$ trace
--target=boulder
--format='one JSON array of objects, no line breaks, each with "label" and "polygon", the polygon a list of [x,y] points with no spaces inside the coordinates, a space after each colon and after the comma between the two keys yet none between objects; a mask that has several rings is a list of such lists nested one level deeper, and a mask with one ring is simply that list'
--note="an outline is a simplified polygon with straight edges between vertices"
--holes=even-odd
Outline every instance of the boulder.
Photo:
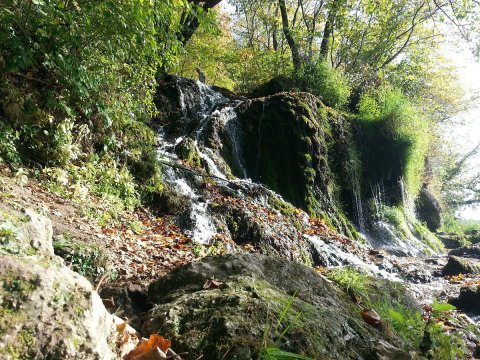
[{"label": "boulder", "polygon": [[442,270],[442,276],[465,274],[480,274],[480,263],[477,262],[470,259],[460,257],[456,256],[449,256],[448,262]]},{"label": "boulder", "polygon": [[113,317],[106,310],[100,298],[87,279],[65,266],[61,258],[53,255],[52,228],[50,220],[29,209],[22,213],[9,209],[8,213],[0,211],[0,224],[6,224],[0,238],[0,359],[99,359],[106,360],[116,358],[108,340],[114,329]]},{"label": "boulder", "polygon": [[460,289],[460,293],[458,297],[453,299],[450,299],[449,302],[460,310],[475,315],[480,315],[480,286],[465,286]]},{"label": "boulder", "polygon": [[440,203],[428,186],[424,185],[421,189],[416,201],[417,216],[420,221],[425,222],[427,226],[430,231],[435,232],[441,226],[442,216],[442,208]]},{"label": "boulder", "polygon": [[142,330],[144,335],[158,333],[173,340],[173,346],[179,352],[188,352],[190,358],[215,359],[254,359],[268,346],[278,346],[283,350],[305,355],[317,359],[376,359],[375,348],[380,341],[393,347],[402,348],[400,340],[367,324],[361,317],[359,308],[349,300],[348,296],[329,281],[309,268],[297,263],[261,255],[233,254],[223,256],[209,257],[176,269],[166,276],[152,283],[148,291],[149,300],[156,305],[148,314],[149,321],[145,323]]},{"label": "boulder", "polygon": [[480,243],[475,245],[467,246],[463,246],[452,250],[448,253],[451,255],[464,257],[471,258],[480,259]]}]

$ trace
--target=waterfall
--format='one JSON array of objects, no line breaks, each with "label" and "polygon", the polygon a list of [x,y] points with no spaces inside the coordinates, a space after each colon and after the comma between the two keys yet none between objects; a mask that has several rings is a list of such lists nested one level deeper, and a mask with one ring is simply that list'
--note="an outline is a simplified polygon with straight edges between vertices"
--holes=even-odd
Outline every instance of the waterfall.
[{"label": "waterfall", "polygon": [[361,191],[361,187],[358,181],[355,181],[353,185],[353,198],[355,207],[357,224],[358,224],[360,233],[364,233],[366,228],[366,224],[364,212],[364,205],[362,200]]},{"label": "waterfall", "polygon": [[[211,149],[205,146],[204,141],[206,133],[209,129],[209,125],[216,121],[223,126],[224,132],[230,141],[233,159],[243,178],[247,179],[247,172],[244,162],[241,130],[238,117],[235,110],[242,102],[238,100],[233,101],[226,98],[220,93],[214,90],[209,86],[197,81],[180,78],[176,81],[178,96],[182,117],[196,119],[199,123],[193,133],[183,135],[175,139],[168,139],[162,127],[159,132],[159,143],[158,154],[164,163],[170,163],[174,166],[163,165],[162,169],[164,181],[178,193],[191,199],[192,203],[189,216],[190,220],[186,234],[195,241],[207,245],[217,233],[213,219],[208,209],[208,201],[201,196],[180,169],[175,167],[179,160],[174,152],[175,146],[187,137],[191,137],[195,142],[195,149],[199,155],[207,173],[215,177],[215,181],[221,180],[222,186],[228,187],[227,175],[220,169],[225,168],[224,160]],[[237,183],[247,191],[258,191],[262,192],[264,188],[252,182],[238,179]],[[268,196],[260,197],[260,201],[266,203]],[[198,177],[197,181],[201,182],[202,178]],[[238,188],[233,191],[238,192]]]},{"label": "waterfall", "polygon": [[413,199],[409,193],[406,187],[405,182],[403,177],[402,176],[399,180],[400,190],[401,188],[402,202],[403,208],[405,216],[408,221],[412,221],[416,218],[414,201]]},{"label": "waterfall", "polygon": [[[234,107],[227,106],[223,108],[217,114],[224,127],[229,138],[231,144],[235,162],[238,168],[241,172],[242,178],[247,179],[248,177],[246,168],[244,164],[244,159],[242,141],[242,135],[241,130],[239,124],[239,120]],[[238,106],[241,102],[238,102],[234,105]]]},{"label": "waterfall", "polygon": [[381,219],[382,218],[384,199],[382,188],[378,182],[374,185],[370,184],[371,191],[372,195],[372,197],[375,213],[377,219]]}]

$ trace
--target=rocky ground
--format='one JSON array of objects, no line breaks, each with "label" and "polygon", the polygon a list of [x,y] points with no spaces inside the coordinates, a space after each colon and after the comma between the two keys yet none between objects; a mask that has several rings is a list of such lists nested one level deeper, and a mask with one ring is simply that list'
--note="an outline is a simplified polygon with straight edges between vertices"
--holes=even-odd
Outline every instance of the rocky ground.
[{"label": "rocky ground", "polygon": [[[480,312],[480,285],[479,246],[463,246],[450,250],[450,254],[424,258],[396,257],[360,244],[336,233],[320,220],[309,218],[302,210],[276,211],[231,195],[213,184],[202,186],[206,195],[215,200],[213,208],[228,223],[229,216],[239,222],[229,236],[219,234],[211,245],[198,245],[179,227],[181,215],[165,215],[158,217],[145,210],[122,214],[119,219],[103,226],[96,225],[94,214],[83,215],[81,204],[57,196],[38,183],[18,177],[2,166],[0,213],[3,227],[7,223],[27,234],[16,249],[3,239],[1,248],[2,284],[2,350],[6,358],[38,358],[40,353],[65,358],[115,358],[126,352],[114,345],[127,343],[126,339],[118,340],[119,330],[109,312],[129,321],[145,337],[157,332],[173,341],[173,348],[185,358],[195,358],[202,354],[208,359],[229,358],[245,359],[257,356],[264,343],[280,339],[284,348],[320,359],[357,358],[390,358],[414,358],[402,349],[402,343],[393,333],[368,325],[360,315],[361,306],[322,274],[338,265],[356,266],[391,280],[384,283],[387,289],[391,281],[404,283],[412,291],[401,299],[405,307],[431,303],[434,298],[450,302],[467,315],[464,321],[473,323]],[[282,335],[282,327],[274,326],[276,314],[280,313],[294,293],[296,298],[291,314],[302,314],[303,321],[289,315],[292,329]],[[313,246],[308,237],[315,236],[324,241],[319,249]],[[473,358],[477,340],[473,337],[468,343]],[[339,252],[356,256],[338,258]],[[285,226],[295,220],[302,226]],[[102,212],[102,204],[98,202],[95,209]],[[87,276],[91,283],[77,273]],[[64,259],[53,256],[53,251]],[[296,263],[305,263],[312,269]],[[271,258],[257,253],[276,256]]]}]

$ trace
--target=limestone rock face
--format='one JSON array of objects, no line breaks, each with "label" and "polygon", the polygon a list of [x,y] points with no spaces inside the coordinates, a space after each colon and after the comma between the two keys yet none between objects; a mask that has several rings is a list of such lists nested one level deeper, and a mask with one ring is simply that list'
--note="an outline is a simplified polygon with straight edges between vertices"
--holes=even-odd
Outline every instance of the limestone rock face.
[{"label": "limestone rock face", "polygon": [[36,250],[44,252],[53,256],[54,252],[52,238],[53,233],[51,221],[47,218],[37,213],[31,209],[26,209],[25,213],[28,219],[28,221],[24,228],[24,235],[30,242],[31,247]]},{"label": "limestone rock face", "polygon": [[50,220],[29,209],[22,213],[8,213],[0,212],[0,223],[8,224],[9,232],[4,231],[1,238],[0,251],[0,359],[112,359],[116,358],[107,340],[113,330],[113,318],[106,310],[100,298],[88,280],[65,266],[62,259],[53,255],[52,238],[52,228]]},{"label": "limestone rock face", "polygon": [[[325,278],[301,264],[261,255],[232,254],[224,256],[208,257],[194,263],[178,268],[168,275],[151,284],[148,293],[150,302],[156,304],[149,314],[150,321],[144,324],[143,334],[158,332],[172,340],[178,352],[188,352],[191,359],[203,355],[202,359],[256,359],[264,344],[281,344],[282,349],[318,359],[376,359],[375,346],[381,340],[398,348],[398,341],[365,323],[360,316],[360,310],[340,291]],[[294,294],[293,302],[280,326],[277,320]],[[281,333],[288,327],[286,334]]]},{"label": "limestone rock face", "polygon": [[435,232],[441,226],[442,216],[442,208],[439,202],[435,196],[432,192],[427,186],[423,186],[421,190],[417,199],[416,204],[417,212],[419,220],[425,222],[429,230]]}]

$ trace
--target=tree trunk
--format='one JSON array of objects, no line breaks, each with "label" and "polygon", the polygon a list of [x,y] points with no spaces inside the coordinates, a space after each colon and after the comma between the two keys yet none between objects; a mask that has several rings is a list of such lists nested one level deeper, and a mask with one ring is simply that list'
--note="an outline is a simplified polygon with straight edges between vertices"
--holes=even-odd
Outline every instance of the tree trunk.
[{"label": "tree trunk", "polygon": [[[182,45],[185,45],[191,38],[200,25],[200,21],[198,17],[197,8],[200,4],[201,1],[197,0],[189,0],[189,3],[193,4],[192,8],[188,10],[185,9],[182,14],[180,22],[180,30],[177,34],[178,41],[181,41]],[[223,0],[206,0],[202,6],[204,12],[208,12],[212,8],[219,4]]]},{"label": "tree trunk", "polygon": [[284,35],[292,54],[292,60],[295,71],[298,70],[301,64],[301,60],[299,51],[298,46],[293,38],[289,24],[288,15],[285,0],[278,0],[279,7],[281,14],[283,29]]},{"label": "tree trunk", "polygon": [[337,0],[333,0],[333,2],[328,14],[324,29],[322,41],[320,46],[320,50],[319,54],[321,60],[326,60],[330,51],[330,40],[332,36],[334,29],[334,23],[336,15],[336,4]]}]

